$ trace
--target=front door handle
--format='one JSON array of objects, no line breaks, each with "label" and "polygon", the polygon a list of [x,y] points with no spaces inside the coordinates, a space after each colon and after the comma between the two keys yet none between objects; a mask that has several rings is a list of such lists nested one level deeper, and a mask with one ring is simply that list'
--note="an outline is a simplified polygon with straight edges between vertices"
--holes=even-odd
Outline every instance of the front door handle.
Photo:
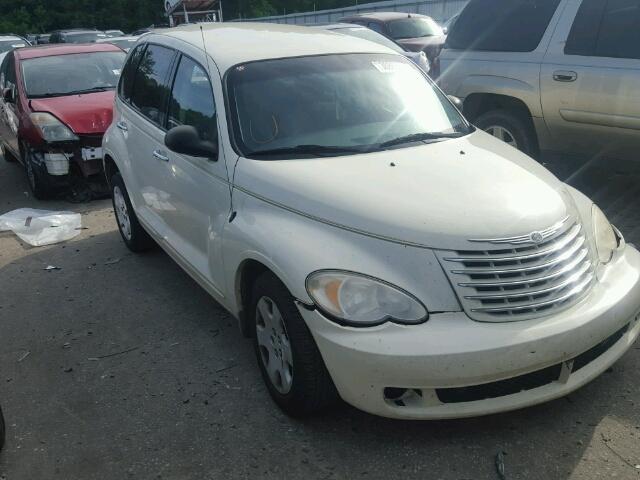
[{"label": "front door handle", "polygon": [[122,121],[118,121],[116,125],[120,130],[124,132],[128,132],[128,127],[126,123]]},{"label": "front door handle", "polygon": [[577,80],[578,75],[576,72],[572,71],[555,71],[553,74],[553,78],[555,81],[562,82],[573,82]]},{"label": "front door handle", "polygon": [[153,156],[157,159],[161,161],[168,162],[169,160],[169,158],[164,151],[159,150],[155,150],[153,153]]}]

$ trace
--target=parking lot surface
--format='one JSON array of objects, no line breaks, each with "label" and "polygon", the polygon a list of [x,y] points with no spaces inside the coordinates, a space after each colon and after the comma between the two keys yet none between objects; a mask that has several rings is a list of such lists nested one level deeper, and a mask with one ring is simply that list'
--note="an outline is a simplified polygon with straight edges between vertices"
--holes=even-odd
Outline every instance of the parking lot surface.
[{"label": "parking lot surface", "polygon": [[[249,478],[394,479],[497,479],[496,454],[503,452],[506,479],[640,479],[640,344],[633,347],[610,371],[569,397],[522,411],[468,420],[428,422],[400,422],[370,416],[345,405],[314,419],[296,420],[284,416],[271,401],[261,379],[250,342],[241,336],[234,320],[161,250],[142,255],[131,255],[120,239],[108,199],[76,205],[60,201],[38,202],[29,195],[21,167],[0,160],[0,214],[21,207],[74,210],[81,213],[85,230],[70,243],[30,249],[9,232],[0,235],[0,399],[8,425],[6,449],[0,454],[0,479],[234,479]],[[596,183],[581,179],[581,186],[600,200],[607,212],[631,242],[640,240],[639,182],[625,173],[607,169],[606,180],[598,174]],[[45,271],[46,266],[57,266],[61,270]]]}]

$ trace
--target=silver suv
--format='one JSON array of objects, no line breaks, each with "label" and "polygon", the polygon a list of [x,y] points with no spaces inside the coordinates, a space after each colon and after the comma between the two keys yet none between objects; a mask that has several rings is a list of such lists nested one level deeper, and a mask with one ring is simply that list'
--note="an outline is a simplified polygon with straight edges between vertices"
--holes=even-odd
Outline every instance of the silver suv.
[{"label": "silver suv", "polygon": [[439,83],[447,93],[462,98],[465,115],[478,127],[533,156],[549,153],[576,154],[582,157],[613,157],[628,159],[636,156],[640,145],[640,0],[470,0],[451,30],[440,58],[442,74]]}]

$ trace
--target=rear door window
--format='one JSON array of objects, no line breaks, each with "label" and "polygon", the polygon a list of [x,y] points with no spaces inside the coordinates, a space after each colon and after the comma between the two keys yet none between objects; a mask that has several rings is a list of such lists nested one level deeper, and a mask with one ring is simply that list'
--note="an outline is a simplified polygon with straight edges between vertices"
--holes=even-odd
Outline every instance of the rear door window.
[{"label": "rear door window", "polygon": [[119,86],[119,94],[122,100],[126,102],[130,101],[137,69],[138,65],[146,47],[146,43],[137,47],[130,55],[123,69]]},{"label": "rear door window", "polygon": [[197,129],[201,139],[214,142],[217,140],[216,109],[210,80],[204,68],[188,57],[182,56],[177,70],[169,106],[169,128],[184,125],[190,125]]},{"label": "rear door window", "polygon": [[159,45],[149,44],[140,61],[136,72],[131,99],[131,105],[155,124],[162,127],[166,119],[166,102],[170,89],[169,78],[176,51]]},{"label": "rear door window", "polygon": [[451,29],[447,39],[447,48],[478,51],[531,52],[537,48],[561,0],[470,0]]},{"label": "rear door window", "polygon": [[565,47],[565,54],[602,57],[640,59],[640,0],[584,0],[578,12]]}]

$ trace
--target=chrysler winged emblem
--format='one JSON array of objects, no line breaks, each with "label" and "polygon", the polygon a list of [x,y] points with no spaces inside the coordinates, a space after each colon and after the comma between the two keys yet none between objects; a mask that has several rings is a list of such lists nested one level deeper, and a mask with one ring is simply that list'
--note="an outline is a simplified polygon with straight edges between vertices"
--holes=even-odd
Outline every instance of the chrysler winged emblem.
[{"label": "chrysler winged emblem", "polygon": [[529,239],[534,243],[537,244],[541,243],[544,239],[544,237],[542,233],[538,231],[534,231],[529,235]]}]

